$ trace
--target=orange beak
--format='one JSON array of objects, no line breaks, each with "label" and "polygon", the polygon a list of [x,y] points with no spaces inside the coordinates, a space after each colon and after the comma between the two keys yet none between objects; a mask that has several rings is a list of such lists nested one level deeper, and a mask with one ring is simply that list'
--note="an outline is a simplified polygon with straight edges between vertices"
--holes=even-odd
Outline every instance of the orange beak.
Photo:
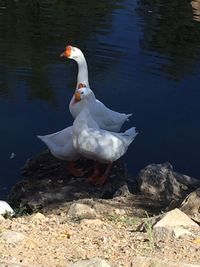
[{"label": "orange beak", "polygon": [[67,46],[65,51],[59,55],[61,56],[59,57],[66,57],[67,58],[71,56],[71,54],[72,46]]},{"label": "orange beak", "polygon": [[79,102],[81,100],[81,96],[80,92],[75,92],[74,97],[75,95],[75,102]]}]

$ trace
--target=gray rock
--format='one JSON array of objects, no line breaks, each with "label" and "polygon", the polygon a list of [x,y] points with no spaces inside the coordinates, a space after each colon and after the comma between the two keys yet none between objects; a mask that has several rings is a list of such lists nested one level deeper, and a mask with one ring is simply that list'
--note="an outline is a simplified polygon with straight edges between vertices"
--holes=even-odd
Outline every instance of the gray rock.
[{"label": "gray rock", "polygon": [[162,219],[157,222],[154,226],[154,228],[159,227],[173,227],[182,226],[188,228],[199,228],[199,225],[192,220],[184,213],[180,210],[176,208],[176,209],[170,211],[165,214]]},{"label": "gray rock", "polygon": [[141,193],[152,198],[152,199],[162,201],[168,204],[173,200],[182,199],[189,193],[199,185],[200,185],[200,181],[196,179],[182,174],[174,171],[172,165],[169,163],[164,163],[162,164],[151,164],[147,166],[141,170],[138,176],[138,181],[140,188]]},{"label": "gray rock", "polygon": [[24,234],[17,232],[9,230],[6,230],[0,234],[0,240],[5,241],[7,243],[17,243],[21,241],[27,237]]},{"label": "gray rock", "polygon": [[164,241],[174,238],[184,237],[186,235],[193,235],[191,232],[184,228],[199,228],[198,224],[191,220],[188,216],[178,209],[173,209],[175,210],[170,211],[165,214],[163,218],[156,223],[153,228],[153,233],[155,241],[161,240]]},{"label": "gray rock", "polygon": [[86,182],[85,178],[92,174],[94,164],[93,161],[83,158],[79,159],[76,163],[78,167],[87,170],[85,177],[77,178],[73,177],[67,170],[66,161],[59,160],[52,156],[48,151],[44,151],[32,159],[27,161],[27,162],[22,170],[23,179],[15,184],[8,196],[9,203],[17,210],[19,214],[36,212],[35,211],[52,204],[60,207],[61,204],[66,202],[88,198],[103,198],[110,199],[120,187],[126,183],[127,175],[126,168],[122,160],[114,161],[111,172],[107,181],[103,186],[94,186]]},{"label": "gray rock", "polygon": [[93,209],[87,205],[86,204],[74,203],[70,206],[70,207],[67,214],[68,216],[82,219],[93,219],[97,217],[97,215],[94,209]]},{"label": "gray rock", "polygon": [[154,241],[158,242],[159,241],[163,241],[165,242],[171,239],[176,238],[182,238],[187,237],[188,239],[188,236],[193,236],[194,238],[194,234],[187,230],[182,227],[174,227],[176,228],[168,227],[157,227],[153,229],[153,233]]},{"label": "gray rock", "polygon": [[188,195],[185,199],[181,204],[180,209],[181,210],[185,213],[193,218],[197,221],[200,222],[200,188],[197,189]]},{"label": "gray rock", "polygon": [[106,261],[100,258],[96,257],[97,258],[93,258],[88,260],[81,260],[77,262],[67,266],[68,267],[111,267]]},{"label": "gray rock", "polygon": [[138,256],[133,259],[131,265],[129,266],[138,267],[200,267],[200,265],[190,264],[189,264],[182,262],[172,262],[167,259],[163,260],[158,259],[149,257],[146,257]]},{"label": "gray rock", "polygon": [[171,227],[157,227],[153,229],[153,234],[154,242],[156,242],[161,241],[166,242],[173,238],[173,228]]},{"label": "gray rock", "polygon": [[115,193],[113,197],[117,197],[121,196],[122,197],[126,197],[132,194],[130,193],[132,192],[130,192],[127,184],[125,184],[121,186]]}]

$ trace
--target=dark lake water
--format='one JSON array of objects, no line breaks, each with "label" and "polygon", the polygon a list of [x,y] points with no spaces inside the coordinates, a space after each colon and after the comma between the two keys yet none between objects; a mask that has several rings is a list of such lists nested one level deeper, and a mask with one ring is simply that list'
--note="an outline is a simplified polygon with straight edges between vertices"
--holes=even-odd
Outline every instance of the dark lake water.
[{"label": "dark lake water", "polygon": [[[131,121],[123,127],[136,126],[139,133],[125,157],[130,172],[134,177],[141,168],[150,163],[171,162],[176,170],[195,177],[200,178],[199,156],[200,150],[200,1],[181,1],[145,0],[103,0],[99,1],[89,0],[74,1],[46,0],[31,1],[23,0],[6,0],[0,2],[0,149],[0,199],[4,198],[12,185],[21,178],[20,170],[27,158],[31,158],[46,147],[36,138],[36,134],[45,134],[57,131],[64,128],[72,123],[72,118],[67,108],[76,84],[77,66],[73,60],[62,60],[59,55],[68,43],[80,48],[84,53],[88,62],[90,85],[98,98],[108,106],[115,110],[134,114]],[[15,157],[10,159],[11,153],[15,153]]]}]

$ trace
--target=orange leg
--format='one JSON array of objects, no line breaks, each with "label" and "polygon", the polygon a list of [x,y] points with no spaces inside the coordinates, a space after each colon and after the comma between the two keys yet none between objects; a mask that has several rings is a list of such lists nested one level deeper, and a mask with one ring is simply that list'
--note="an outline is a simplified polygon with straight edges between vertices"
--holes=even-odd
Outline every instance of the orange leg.
[{"label": "orange leg", "polygon": [[80,177],[84,176],[84,175],[86,171],[84,171],[84,170],[80,168],[78,169],[76,166],[76,165],[74,161],[68,161],[68,165],[67,167],[70,173],[71,174],[76,177]]},{"label": "orange leg", "polygon": [[96,160],[95,162],[94,166],[94,170],[91,176],[89,176],[86,180],[88,183],[95,184],[96,181],[99,175],[100,170],[99,169],[99,164]]},{"label": "orange leg", "polygon": [[106,181],[110,172],[112,167],[112,163],[109,163],[104,173],[102,173],[104,174],[100,176],[99,179],[98,178],[95,182],[96,185],[103,185]]}]

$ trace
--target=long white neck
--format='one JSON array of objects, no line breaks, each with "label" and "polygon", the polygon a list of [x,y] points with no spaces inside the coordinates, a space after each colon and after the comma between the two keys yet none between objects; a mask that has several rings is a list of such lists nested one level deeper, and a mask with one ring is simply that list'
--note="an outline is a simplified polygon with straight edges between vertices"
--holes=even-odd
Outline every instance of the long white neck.
[{"label": "long white neck", "polygon": [[78,67],[78,71],[77,82],[76,89],[77,89],[79,84],[82,83],[86,85],[86,87],[91,87],[89,86],[88,75],[88,70],[87,63],[83,54],[80,57],[75,59],[76,63],[77,61]]},{"label": "long white neck", "polygon": [[[74,121],[73,126],[73,133],[77,136],[82,132],[85,130],[89,129],[88,128],[86,116],[84,111],[85,111],[84,107],[81,112],[79,114]],[[88,115],[88,112],[87,113]]]}]

